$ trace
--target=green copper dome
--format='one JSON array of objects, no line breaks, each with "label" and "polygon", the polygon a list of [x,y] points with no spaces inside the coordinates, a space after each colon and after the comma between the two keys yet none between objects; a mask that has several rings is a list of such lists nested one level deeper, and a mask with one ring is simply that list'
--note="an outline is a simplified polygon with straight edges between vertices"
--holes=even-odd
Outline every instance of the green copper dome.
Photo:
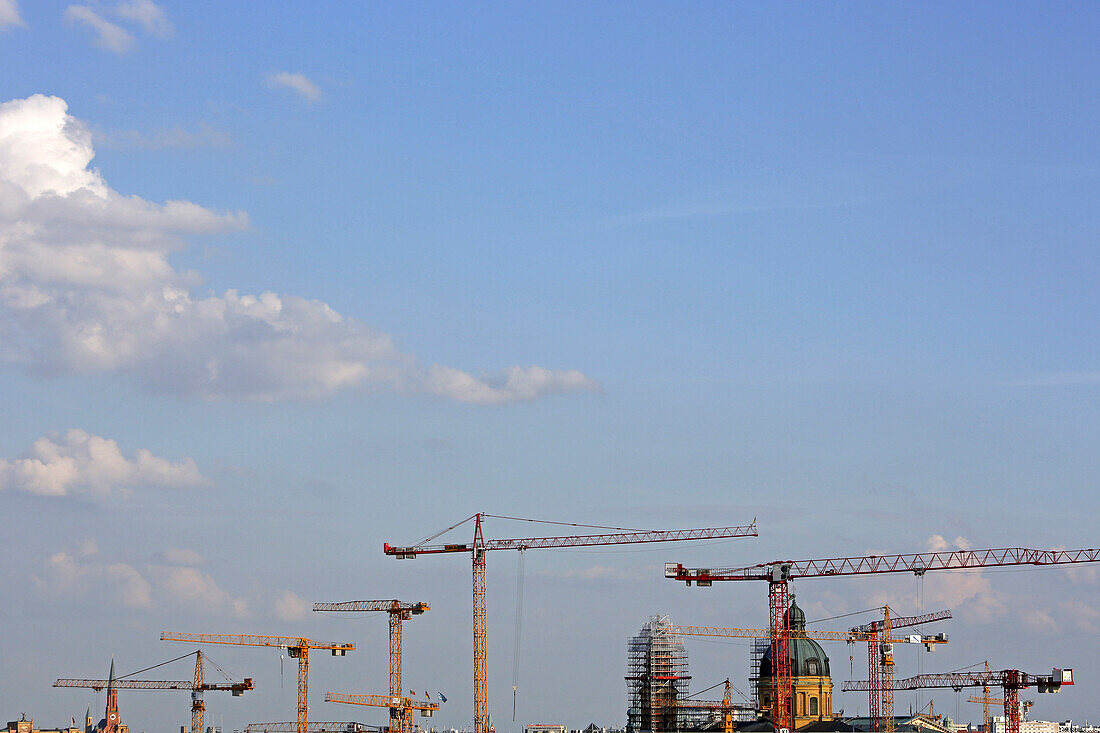
[{"label": "green copper dome", "polygon": [[[804,613],[793,600],[787,612],[788,626],[791,630],[790,649],[792,677],[805,677],[830,676],[829,659],[820,645],[804,635],[806,621]],[[773,675],[772,652],[770,648],[761,659],[760,676],[769,678]]]}]

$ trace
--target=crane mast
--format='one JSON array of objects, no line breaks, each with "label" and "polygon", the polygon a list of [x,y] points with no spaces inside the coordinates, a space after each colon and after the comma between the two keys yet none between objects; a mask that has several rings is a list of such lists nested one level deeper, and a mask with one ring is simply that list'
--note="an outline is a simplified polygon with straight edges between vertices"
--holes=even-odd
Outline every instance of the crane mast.
[{"label": "crane mast", "polygon": [[[486,553],[491,550],[517,550],[663,542],[757,536],[756,522],[745,526],[665,531],[659,530],[625,530],[621,528],[597,527],[616,531],[600,534],[500,539],[485,539],[482,526],[484,518],[515,519],[518,518],[478,513],[414,545],[406,546],[391,546],[388,542],[383,545],[383,552],[398,559],[412,559],[422,554],[459,553],[470,553],[472,565],[473,653],[473,689],[474,733],[490,733],[487,692]],[[473,540],[469,543],[443,544],[429,544],[445,533],[472,520],[474,524]],[[575,527],[592,527],[592,525],[568,524]],[[560,522],[549,522],[553,524],[567,524]]]},{"label": "crane mast", "polygon": [[[789,605],[789,581],[799,578],[909,572],[920,575],[929,571],[1023,565],[1039,566],[1073,564],[1100,561],[1100,549],[1050,550],[1023,548],[1002,548],[886,555],[876,555],[789,561],[782,560],[748,566],[714,569],[688,568],[676,563],[665,563],[665,577],[706,588],[719,581],[766,581],[769,585],[770,638],[773,659],[778,660],[772,677],[774,690],[772,715],[778,730],[793,731],[794,721],[791,696],[790,633],[786,619],[786,610]],[[892,693],[887,693],[883,699],[892,701]]]}]

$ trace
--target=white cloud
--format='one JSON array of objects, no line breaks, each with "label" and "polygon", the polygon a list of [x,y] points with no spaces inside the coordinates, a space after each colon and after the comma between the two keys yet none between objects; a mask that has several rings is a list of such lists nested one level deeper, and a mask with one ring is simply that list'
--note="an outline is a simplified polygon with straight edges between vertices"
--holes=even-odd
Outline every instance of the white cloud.
[{"label": "white cloud", "polygon": [[114,9],[115,15],[137,22],[148,33],[158,38],[170,38],[174,33],[174,29],[163,8],[150,0],[130,0],[119,3]]},{"label": "white cloud", "polygon": [[0,459],[0,490],[8,489],[43,496],[63,496],[73,494],[88,494],[102,496],[140,486],[184,487],[201,485],[205,482],[192,459],[186,458],[176,463],[156,456],[146,449],[138,449],[129,457],[124,456],[115,441],[90,434],[80,429],[71,429],[63,435],[52,434],[38,439],[22,457],[9,460]]},{"label": "white cloud", "polygon": [[0,358],[42,375],[113,373],[126,375],[157,391],[198,397],[261,400],[322,398],[351,387],[437,395],[467,403],[492,404],[529,400],[548,394],[599,389],[598,383],[578,371],[514,366],[497,375],[476,376],[447,366],[423,367],[396,347],[391,336],[342,315],[320,301],[282,294],[195,293],[199,274],[176,270],[168,260],[189,235],[209,235],[248,226],[245,213],[216,212],[184,200],[158,204],[115,192],[91,164],[94,154],[90,135],[82,123],[68,114],[65,100],[37,95],[0,104]]},{"label": "white cloud", "polygon": [[235,597],[220,588],[210,575],[192,567],[170,566],[159,565],[149,567],[149,573],[158,592],[174,604],[181,604],[195,611],[200,611],[213,615],[230,615],[237,618],[244,618],[248,616],[248,606],[244,599]]},{"label": "white cloud", "polygon": [[299,72],[292,73],[283,71],[269,75],[267,79],[268,86],[289,88],[298,94],[309,103],[319,101],[322,95],[320,88],[306,76]]},{"label": "white cloud", "polygon": [[63,16],[66,21],[72,23],[82,24],[92,29],[96,34],[95,44],[104,49],[120,54],[125,53],[131,49],[134,43],[134,37],[129,31],[105,19],[89,6],[77,5],[71,5],[66,8]]},{"label": "white cloud", "polygon": [[19,11],[18,0],[0,0],[0,30],[10,26],[22,26],[25,24]]},{"label": "white cloud", "polygon": [[303,619],[307,616],[310,609],[309,604],[292,591],[286,590],[275,602],[275,613],[277,618],[284,621],[295,621]]},{"label": "white cloud", "polygon": [[104,563],[88,559],[83,553],[77,556],[64,552],[57,552],[49,557],[42,565],[42,575],[33,577],[38,589],[61,595],[71,595],[85,597],[91,594],[98,598],[116,599],[122,607],[144,609],[154,607],[152,586],[133,565],[122,563]]},{"label": "white cloud", "polygon": [[[221,588],[211,576],[194,567],[154,564],[144,566],[143,571],[128,563],[100,561],[97,557],[99,548],[88,554],[86,545],[79,553],[56,552],[43,562],[32,581],[39,591],[59,596],[90,597],[127,608],[146,609],[165,607],[181,607],[208,615],[245,618],[249,616],[247,600],[232,595]],[[198,554],[188,557],[189,550],[168,549],[161,556],[177,555],[177,559],[194,559]]]}]

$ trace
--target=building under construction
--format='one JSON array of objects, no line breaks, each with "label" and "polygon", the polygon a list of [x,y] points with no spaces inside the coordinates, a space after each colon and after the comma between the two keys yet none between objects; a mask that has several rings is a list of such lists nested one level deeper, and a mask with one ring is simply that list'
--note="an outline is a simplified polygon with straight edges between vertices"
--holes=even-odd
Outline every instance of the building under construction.
[{"label": "building under construction", "polygon": [[650,618],[628,644],[627,674],[628,700],[627,733],[634,733],[681,730],[686,726],[685,713],[678,703],[687,697],[690,680],[687,655],[682,638],[679,634],[674,633],[668,616],[657,615]]}]

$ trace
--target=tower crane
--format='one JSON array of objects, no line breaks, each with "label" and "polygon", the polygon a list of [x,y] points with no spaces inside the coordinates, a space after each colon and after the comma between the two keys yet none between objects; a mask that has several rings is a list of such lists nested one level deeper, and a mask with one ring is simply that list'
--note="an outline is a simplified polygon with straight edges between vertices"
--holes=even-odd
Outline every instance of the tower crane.
[{"label": "tower crane", "polygon": [[120,679],[115,677],[113,659],[108,680],[63,678],[55,680],[54,687],[87,688],[97,691],[107,689],[108,695],[106,719],[107,723],[107,731],[117,728],[120,722],[117,707],[117,689],[169,690],[190,690],[192,694],[192,716],[191,733],[205,733],[205,706],[203,695],[204,691],[224,691],[231,692],[233,696],[239,696],[246,691],[254,689],[253,678],[245,678],[243,682],[209,683],[204,680],[204,657],[201,650],[197,651],[155,666],[162,666],[194,654],[196,658],[194,677],[193,681],[163,680],[144,680]]},{"label": "tower crane", "polygon": [[[342,694],[329,692],[325,697],[325,702],[331,702],[389,708],[391,723],[388,733],[412,733],[413,729],[412,720],[412,711],[419,710],[424,717],[430,717],[439,709],[439,705],[429,701],[423,702],[399,695],[355,694]],[[393,720],[397,720],[399,727],[395,728],[391,725]]]},{"label": "tower crane", "polygon": [[[558,522],[540,522],[584,528],[614,530],[612,533],[547,537],[503,539],[485,539],[482,526],[484,518],[492,518],[532,522],[536,520],[477,513],[413,545],[407,546],[395,546],[385,543],[383,549],[385,554],[401,559],[412,559],[422,554],[457,553],[469,553],[472,560],[473,614],[473,665],[474,687],[473,693],[474,733],[490,733],[487,696],[486,610],[485,561],[487,551],[508,549],[516,550],[680,541],[757,536],[756,522],[745,526],[664,531],[650,530],[627,530],[623,528]],[[429,544],[444,534],[473,520],[474,525],[473,540],[469,543],[447,544]]]},{"label": "tower crane", "polygon": [[[1019,690],[1035,686],[1040,693],[1059,692],[1062,685],[1074,685],[1073,669],[1054,668],[1050,675],[1033,675],[1013,669],[996,671],[925,674],[890,682],[894,690],[910,690],[932,688],[949,688],[1001,686],[1004,693],[1002,700],[1007,733],[1020,733],[1020,715]],[[869,681],[850,681],[843,684],[843,691],[869,690]]]},{"label": "tower crane", "polygon": [[718,711],[722,713],[723,727],[723,733],[733,733],[734,727],[734,711],[752,713],[755,709],[752,705],[736,704],[732,703],[732,686],[728,678],[726,679],[723,701],[684,700],[675,701],[675,706],[682,709],[688,709]]},{"label": "tower crane", "polygon": [[289,657],[298,659],[298,684],[297,733],[308,733],[308,670],[310,649],[331,650],[332,656],[345,656],[347,652],[355,649],[355,644],[317,641],[301,637],[245,635],[194,634],[170,632],[161,632],[161,641],[169,641],[246,646],[285,647]]},{"label": "tower crane", "polygon": [[[308,722],[307,727],[307,733],[386,733],[382,727],[368,725],[356,722]],[[277,722],[275,723],[251,723],[245,726],[244,733],[296,733],[298,725],[294,722]]]},{"label": "tower crane", "polygon": [[[873,670],[878,670],[880,650],[896,643],[922,643],[926,649],[934,649],[936,645],[949,642],[946,634],[891,637],[888,630],[877,621],[843,632],[816,630],[803,630],[798,633],[808,638],[820,641],[844,641],[848,643],[867,641],[869,662]],[[771,638],[771,629],[683,626],[673,626],[672,633],[689,636],[748,638]],[[951,611],[941,611],[922,615],[895,619],[894,628],[917,625],[950,618]],[[875,724],[878,707],[872,697],[872,725]],[[873,685],[870,692],[873,697],[881,687]],[[893,661],[891,653],[888,660],[892,670]],[[889,709],[892,717],[892,692]],[[882,663],[886,664],[885,657]]]},{"label": "tower crane", "polygon": [[770,636],[773,659],[778,659],[777,672],[774,676],[773,716],[777,729],[792,730],[794,717],[791,703],[790,636],[786,621],[786,610],[789,604],[789,582],[798,578],[908,572],[920,575],[933,570],[966,569],[1002,566],[1029,565],[1039,566],[1083,563],[1100,561],[1100,549],[1048,550],[1021,548],[961,550],[893,555],[877,555],[793,561],[776,561],[741,567],[712,569],[688,568],[676,563],[666,563],[664,577],[707,588],[717,581],[767,581],[769,588]]},{"label": "tower crane", "polygon": [[[315,603],[312,610],[317,611],[387,612],[389,616],[389,693],[391,698],[401,697],[403,688],[403,638],[402,629],[404,621],[411,619],[415,615],[421,615],[431,608],[426,602],[408,603],[395,600],[372,600],[326,603]],[[398,721],[395,727],[391,721],[391,730],[403,733],[412,733],[412,708],[403,705],[395,707],[390,705],[391,715]]]},{"label": "tower crane", "polygon": [[[894,667],[892,645],[898,641],[889,638],[892,629],[914,626],[951,618],[951,611],[942,611],[907,617],[891,617],[890,608],[887,604],[883,609],[883,621],[875,621],[852,628],[852,632],[870,633],[868,643],[869,711],[872,731],[884,730],[888,733],[894,732],[894,698],[892,685]],[[931,638],[947,640],[945,633]],[[928,650],[935,648],[925,642]],[[917,637],[923,640],[930,637]]]}]

